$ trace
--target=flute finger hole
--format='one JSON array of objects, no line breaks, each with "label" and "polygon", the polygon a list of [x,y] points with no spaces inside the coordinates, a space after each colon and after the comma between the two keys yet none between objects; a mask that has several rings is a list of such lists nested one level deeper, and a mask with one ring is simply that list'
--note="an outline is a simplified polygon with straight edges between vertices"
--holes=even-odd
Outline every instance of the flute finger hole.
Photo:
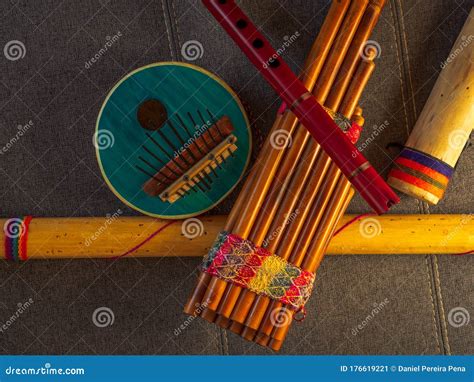
[{"label": "flute finger hole", "polygon": [[263,47],[264,43],[261,39],[257,38],[252,42],[252,45],[256,48],[261,48]]},{"label": "flute finger hole", "polygon": [[280,66],[280,61],[277,59],[275,59],[269,62],[269,66],[273,68],[276,68]]},{"label": "flute finger hole", "polygon": [[236,26],[240,29],[244,29],[248,25],[246,21],[242,19],[240,19],[236,22]]}]

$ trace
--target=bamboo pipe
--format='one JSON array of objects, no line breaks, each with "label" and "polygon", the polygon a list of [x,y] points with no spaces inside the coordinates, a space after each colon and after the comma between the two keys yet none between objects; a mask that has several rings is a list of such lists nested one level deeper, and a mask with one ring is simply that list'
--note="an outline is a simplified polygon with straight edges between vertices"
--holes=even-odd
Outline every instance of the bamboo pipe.
[{"label": "bamboo pipe", "polygon": [[[271,135],[267,139],[265,145],[268,149],[264,148],[258,158],[257,163],[263,162],[265,166],[257,167],[253,170],[251,175],[255,180],[251,196],[248,200],[249,203],[243,205],[243,209],[239,213],[240,219],[236,219],[232,231],[244,237],[244,231],[248,231],[255,219],[255,213],[261,205],[268,190],[269,186],[269,182],[264,182],[265,178],[271,180],[283,154],[283,150],[271,150],[269,143]],[[303,74],[303,82],[307,88],[313,89],[315,78],[318,76],[330,47],[349,4],[349,0],[345,0],[332,3],[328,15],[305,63]],[[208,288],[216,288],[216,284],[221,289],[217,293],[223,292],[225,288],[225,284],[217,282],[217,278],[212,278],[208,275],[202,273],[199,278],[198,283],[190,299],[184,308],[187,313],[194,311],[194,307],[202,301],[203,295]],[[286,113],[283,117],[279,115],[272,131],[281,130],[285,131],[290,134],[296,126],[297,120],[292,113]],[[206,302],[206,306],[216,305],[213,298]],[[247,227],[241,227],[240,222],[247,225]],[[266,170],[266,166],[271,167]],[[261,176],[265,173],[265,177]]]},{"label": "bamboo pipe", "polygon": [[[356,104],[370,76],[374,69],[375,65],[372,60],[363,60],[360,63],[354,75],[354,79],[349,86],[347,95],[355,96],[356,102],[350,97],[344,97],[340,110],[343,114],[347,113],[354,112],[356,108]],[[329,243],[329,239],[321,240],[317,240],[313,237],[313,244],[311,248],[308,252],[312,256],[306,256],[305,261],[315,261],[314,271],[317,269],[324,254],[325,248]],[[268,333],[272,325],[270,318],[271,312],[278,308],[279,303],[273,302],[272,306],[268,309],[265,315],[267,319],[262,325],[260,332],[264,335],[259,338],[260,342],[265,342],[265,337]],[[343,190],[341,198],[346,200],[348,206],[349,200],[345,199],[348,194],[354,194],[349,182],[337,169],[339,180],[338,190]],[[296,265],[300,265],[301,257],[289,260]],[[285,329],[281,328],[278,335],[284,337],[287,333],[283,334]],[[337,221],[335,221],[329,229],[334,230]],[[319,247],[315,247],[314,243],[319,243]],[[323,221],[321,227],[326,228]],[[316,230],[316,238],[320,232]],[[309,265],[309,269],[313,269],[313,265]],[[322,231],[327,234],[328,230]],[[340,214],[342,217],[344,210]],[[257,323],[253,323],[254,328]],[[281,342],[277,346],[277,347],[281,346]],[[276,340],[283,340],[282,338]],[[290,325],[288,325],[287,331]]]},{"label": "bamboo pipe", "polygon": [[[309,178],[311,171],[315,173],[324,170],[316,163],[316,158],[312,157],[308,158],[308,146],[302,146],[307,153],[302,156],[307,159],[309,165],[306,169],[300,166],[296,168],[297,163],[293,160],[291,161],[285,160],[282,168],[284,168],[286,163],[292,165],[296,170],[295,177],[287,176],[286,180],[287,186],[278,187],[278,183],[274,187],[276,198],[269,198],[265,203],[260,214],[254,233],[250,236],[250,240],[261,247],[268,232],[276,232],[286,225],[287,217],[292,213],[296,198],[303,190],[305,183],[299,180]],[[233,288],[228,288],[217,313],[226,317],[230,317],[236,303],[242,288],[236,286]],[[274,252],[279,241],[278,235],[265,246],[270,252]],[[291,193],[296,197],[283,199],[287,193]],[[233,320],[237,319],[231,316]],[[237,304],[236,309],[239,309]],[[300,150],[293,150],[296,152]]]},{"label": "bamboo pipe", "polygon": [[[260,296],[256,306],[252,308],[252,313],[245,323],[246,327],[241,334],[247,339],[252,340],[260,324],[257,341],[260,343],[265,342],[264,337],[269,335],[273,325],[271,321],[271,313],[282,304]],[[345,115],[355,111],[358,100],[374,68],[375,64],[371,61],[364,60],[359,65],[350,84],[339,111]],[[296,265],[300,265],[302,259],[300,255],[298,258],[290,257],[290,262]],[[336,177],[340,178],[341,174],[337,169],[333,168]],[[298,248],[297,254],[306,253],[302,248]],[[348,181],[343,177],[340,182],[348,184]],[[334,98],[334,102],[339,102],[342,98]],[[338,104],[328,105],[333,108],[337,108]],[[315,257],[320,255],[312,252],[311,252]],[[307,237],[306,242],[307,244],[310,237]],[[314,224],[318,224],[317,218]],[[362,110],[357,110],[358,114]],[[267,310],[262,312],[265,308]]]},{"label": "bamboo pipe", "polygon": [[[349,204],[355,192],[348,181],[343,182],[339,182],[338,187],[329,206],[330,213],[325,216],[320,224],[328,229],[318,231],[313,243],[308,253],[318,253],[320,256],[306,256],[305,260],[302,265],[302,268],[312,272],[316,271],[324,255],[324,250],[332,236],[334,232],[336,224]],[[291,325],[293,314],[291,310],[289,312],[289,320],[281,326],[274,328],[269,345],[272,349],[276,351],[280,350],[282,344]]]},{"label": "bamboo pipe", "polygon": [[[243,337],[249,340],[253,340],[259,326],[262,332],[270,334],[273,324],[270,319],[271,313],[281,303],[259,296],[256,300],[245,322],[245,328],[241,333]],[[336,167],[332,165],[323,181],[320,192],[317,199],[314,204],[308,207],[307,216],[309,213],[308,223],[303,232],[299,234],[300,238],[305,233],[307,228],[312,226],[317,227],[323,212],[330,199],[338,179],[335,175],[337,174]],[[286,252],[285,255],[289,257],[289,262],[297,266],[302,263],[295,258],[295,252],[302,256],[306,252],[296,252],[296,250]],[[298,248],[299,240],[296,244],[296,248]],[[290,241],[295,241],[293,236]]]},{"label": "bamboo pipe", "polygon": [[[287,256],[281,249],[283,233],[287,231],[289,227],[294,225],[295,218],[288,223],[288,217],[292,214],[302,215],[303,220],[307,213],[308,207],[316,196],[322,183],[322,179],[327,172],[329,166],[326,161],[319,160],[324,153],[318,148],[315,154],[320,154],[319,157],[313,155],[313,146],[309,144],[307,148],[311,157],[309,161],[304,161],[305,166],[299,166],[293,180],[294,185],[288,193],[292,193],[292,197],[287,196],[279,211],[278,216],[283,216],[283,221],[275,222],[272,226],[267,235],[267,240],[269,240],[268,250],[287,260]],[[241,295],[232,313],[231,319],[235,322],[243,324],[255,299],[258,299],[255,293],[245,290]]]},{"label": "bamboo pipe", "polygon": [[474,122],[474,49],[472,45],[474,41],[474,7],[470,13],[448,57],[425,105],[405,145],[388,176],[388,183],[393,187],[409,195],[432,204],[437,204],[442,197],[454,172],[454,168],[466,144],[470,138]]},{"label": "bamboo pipe", "polygon": [[[343,115],[348,115],[356,110],[357,103],[374,67],[373,61],[361,60],[348,89],[347,95],[342,103],[340,111]],[[260,324],[259,333],[256,340],[260,343],[264,343],[266,339],[273,327],[272,319],[272,312],[283,305],[278,302],[272,301],[264,314],[260,312],[256,314],[254,320],[247,320],[246,324],[249,329],[245,330],[245,334],[246,338],[251,338],[255,333],[256,329]],[[349,192],[350,187],[348,187],[349,183],[346,178],[342,176],[340,172],[337,168],[333,167],[333,171],[336,173],[335,177],[339,179],[340,186]],[[307,254],[304,247],[297,250],[295,257],[290,258],[291,263],[299,266],[303,260],[302,254]],[[323,256],[323,253],[308,251],[308,258]],[[309,237],[302,241],[305,244],[309,243]],[[324,230],[328,227],[315,223]],[[261,303],[261,309],[264,309],[264,303]],[[317,236],[318,231],[313,228],[315,231]],[[340,196],[344,199],[346,195]],[[352,99],[352,96],[357,97]],[[254,309],[258,312],[257,308]],[[263,316],[263,322],[261,322]]]},{"label": "bamboo pipe", "polygon": [[[357,29],[367,4],[369,0],[355,0],[350,5],[343,23],[326,62],[316,82],[313,93],[321,104],[323,103],[329,93],[331,85],[343,61],[344,56],[349,47],[350,42]],[[247,290],[243,291],[240,287],[233,285],[228,286],[229,291],[224,293],[229,297],[225,299],[222,305],[222,311],[230,311],[232,310],[236,312],[235,318],[239,317],[243,320],[242,316],[246,315],[256,295]],[[310,143],[314,149],[318,146],[312,139]],[[234,304],[240,298],[238,308]],[[308,131],[304,131],[304,136],[309,135]],[[294,198],[299,197],[294,194]],[[243,296],[239,297],[242,292]],[[214,293],[213,289],[210,293]]]},{"label": "bamboo pipe", "polygon": [[[375,65],[373,61],[369,61],[365,64],[359,65],[353,78],[351,83],[345,82],[339,85],[345,89],[348,87],[343,104],[339,109],[339,104],[343,98],[341,97],[333,98],[333,103],[326,104],[327,107],[340,112],[344,115],[349,116],[355,110],[357,103]],[[271,302],[270,299],[263,296],[258,296],[245,322],[246,327],[242,333],[245,338],[251,340],[259,326],[265,314],[267,307],[270,311],[266,313],[267,317],[274,308],[275,302]],[[343,66],[344,67],[347,60],[352,60],[359,63],[361,58],[352,56],[346,57]],[[298,237],[298,230],[290,241],[289,237],[285,240],[291,245],[295,242]],[[338,178],[340,174],[336,167],[333,171],[333,176]],[[344,74],[348,74],[352,75],[357,65],[353,65],[353,69],[349,72],[346,70]],[[353,44],[349,50],[358,54],[359,49],[353,49]],[[266,328],[265,332],[269,330],[268,325],[271,325],[271,321],[267,321],[267,325],[263,324]],[[294,259],[290,259],[291,264],[300,265]],[[282,253],[279,249],[278,254],[285,258],[286,253]],[[327,164],[331,163],[331,159],[326,156]],[[355,44],[357,48],[361,41],[356,41]],[[373,28],[374,23],[370,23],[368,27]],[[355,35],[361,35],[359,32]],[[270,309],[267,305],[271,305]],[[338,93],[333,91],[334,94]]]},{"label": "bamboo pipe", "polygon": [[[332,239],[327,250],[327,255],[404,255],[447,254],[464,253],[474,248],[474,216],[470,214],[436,215],[391,215],[387,215],[365,218],[347,227]],[[141,242],[152,233],[170,221],[145,217],[122,217],[115,219],[100,217],[49,218],[33,218],[30,224],[27,244],[28,258],[34,260],[51,259],[112,258],[121,254]],[[157,236],[128,256],[137,258],[158,257],[201,257],[207,253],[217,235],[223,228],[228,217],[224,215],[198,217],[202,224],[201,235],[191,238],[183,237],[183,223],[187,220],[180,220],[166,228]],[[353,219],[356,215],[345,215],[338,224],[338,228]],[[0,244],[0,257],[5,258],[4,246]],[[3,227],[8,219],[0,219],[0,227]],[[0,240],[4,241],[4,233],[0,230]],[[84,244],[89,239],[90,245]]]},{"label": "bamboo pipe", "polygon": [[[353,74],[356,69],[360,57],[372,60],[378,52],[364,49],[371,34],[377,23],[383,7],[385,3],[385,0],[370,0],[359,27],[354,37],[344,62],[339,72],[335,81],[335,85],[338,85],[345,89],[349,86]],[[341,104],[344,94],[333,91],[328,95],[327,103],[332,104]]]}]

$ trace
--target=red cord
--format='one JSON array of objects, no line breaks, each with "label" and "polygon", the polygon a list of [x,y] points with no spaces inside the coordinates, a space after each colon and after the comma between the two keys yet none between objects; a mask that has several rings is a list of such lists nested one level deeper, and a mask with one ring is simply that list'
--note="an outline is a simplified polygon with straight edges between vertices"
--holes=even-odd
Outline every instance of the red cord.
[{"label": "red cord", "polygon": [[118,256],[112,257],[109,259],[118,259],[126,256],[136,251],[137,250],[157,235],[165,229],[177,221],[178,220],[172,220],[160,227],[154,232],[144,240],[124,253]]}]

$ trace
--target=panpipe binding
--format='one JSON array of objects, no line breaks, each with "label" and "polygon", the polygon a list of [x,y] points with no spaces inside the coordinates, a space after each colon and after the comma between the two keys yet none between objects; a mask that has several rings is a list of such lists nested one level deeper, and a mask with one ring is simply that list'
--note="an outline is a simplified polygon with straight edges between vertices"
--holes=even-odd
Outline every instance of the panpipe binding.
[{"label": "panpipe binding", "polygon": [[202,261],[202,271],[226,281],[247,289],[259,295],[263,295],[286,304],[296,310],[302,310],[311,294],[314,282],[315,275],[296,266],[275,255],[263,248],[256,245],[252,242],[227,232],[222,231],[218,236],[212,248]]}]

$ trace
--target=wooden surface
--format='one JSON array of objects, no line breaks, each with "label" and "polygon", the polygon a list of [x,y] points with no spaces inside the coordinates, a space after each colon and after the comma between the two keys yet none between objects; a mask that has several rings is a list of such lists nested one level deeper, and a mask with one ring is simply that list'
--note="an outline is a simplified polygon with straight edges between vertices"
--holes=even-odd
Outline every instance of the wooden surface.
[{"label": "wooden surface", "polygon": [[[404,254],[408,255],[425,254],[444,254],[461,253],[474,249],[474,218],[470,215],[386,215],[368,217],[347,227],[331,241],[327,253],[332,255],[355,254]],[[108,218],[94,217],[92,218],[34,218],[30,225],[28,240],[28,257],[32,259],[91,258],[102,258],[118,256],[142,241],[159,228],[170,221],[145,217],[128,217]],[[168,227],[130,256],[143,257],[183,256],[200,257],[206,253],[219,232],[223,229],[227,216],[218,215],[198,218],[200,220],[188,220],[177,221]],[[199,234],[193,238],[184,237],[183,231],[195,232],[190,228],[194,224]],[[340,227],[355,216],[346,214],[339,224]],[[4,247],[0,245],[0,256],[4,257]],[[0,224],[4,226],[6,219],[0,219]]]}]

